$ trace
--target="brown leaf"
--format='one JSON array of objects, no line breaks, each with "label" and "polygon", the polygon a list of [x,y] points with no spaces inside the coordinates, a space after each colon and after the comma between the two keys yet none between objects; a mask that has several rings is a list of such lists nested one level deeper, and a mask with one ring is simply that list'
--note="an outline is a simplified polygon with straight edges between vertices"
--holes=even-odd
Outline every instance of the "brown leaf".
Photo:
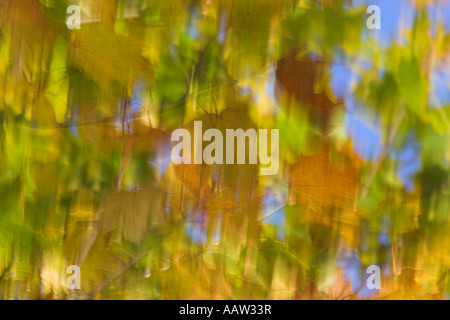
[{"label": "brown leaf", "polygon": [[329,158],[328,154],[318,154],[310,156],[302,156],[299,162],[293,165],[291,169],[291,175],[292,191],[295,199],[303,204],[318,207],[335,206],[341,208],[351,208],[356,197],[358,185],[359,177],[357,169],[350,165],[343,168],[339,168],[335,165],[330,164]]},{"label": "brown leaf", "polygon": [[134,192],[130,191],[124,191],[112,194],[107,198],[102,220],[103,232],[110,232],[117,228],[123,231],[124,236],[129,240],[138,243],[145,235],[151,225],[156,226],[164,222],[164,214],[163,195],[161,190],[153,187],[146,187]]},{"label": "brown leaf", "polygon": [[297,51],[293,50],[288,55],[277,62],[276,71],[276,80],[275,93],[279,98],[284,92],[292,99],[301,105],[309,114],[313,121],[318,122],[323,129],[327,127],[332,112],[338,104],[331,101],[324,91],[319,91],[318,86],[326,74],[329,62],[321,60],[313,60],[305,54],[301,59],[297,59]]},{"label": "brown leaf", "polygon": [[94,25],[90,26],[85,26],[80,30],[75,32],[73,40],[71,42],[70,52],[75,65],[85,72],[86,75],[94,80],[103,88],[107,90],[112,81],[116,81],[131,90],[135,80],[140,76],[147,76],[152,73],[149,66],[146,62],[142,55],[142,44],[137,42],[132,39],[125,36],[115,34],[106,27],[102,25]]}]

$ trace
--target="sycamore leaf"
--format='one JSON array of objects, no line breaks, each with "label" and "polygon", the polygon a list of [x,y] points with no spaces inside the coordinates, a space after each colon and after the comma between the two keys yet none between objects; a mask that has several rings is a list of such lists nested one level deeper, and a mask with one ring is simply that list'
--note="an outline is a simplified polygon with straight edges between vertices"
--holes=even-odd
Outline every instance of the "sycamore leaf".
[{"label": "sycamore leaf", "polygon": [[314,60],[303,53],[302,58],[297,58],[297,50],[292,50],[288,55],[278,61],[276,67],[276,81],[275,92],[276,96],[281,97],[285,94],[307,111],[313,121],[318,122],[320,127],[325,129],[329,122],[331,115],[338,103],[333,102],[325,91],[320,86],[326,74],[329,63],[322,60]]},{"label": "sycamore leaf", "polygon": [[161,190],[153,187],[147,187],[136,191],[124,191],[110,195],[107,200],[103,215],[103,232],[109,232],[118,229],[123,231],[124,237],[129,240],[138,243],[142,239],[147,232],[150,226],[155,226],[164,223],[164,210],[162,194]]},{"label": "sycamore leaf", "polygon": [[357,193],[359,177],[355,168],[350,167],[342,169],[330,163],[328,154],[317,154],[310,156],[302,156],[299,162],[293,165],[291,169],[291,174],[292,192],[295,198],[302,204],[314,207],[319,207],[335,206],[341,208],[351,208],[356,197]]},{"label": "sycamore leaf", "polygon": [[116,81],[131,90],[135,80],[140,77],[148,76],[151,72],[150,68],[142,55],[142,44],[132,39],[122,35],[116,35],[108,28],[102,25],[94,25],[90,26],[86,26],[74,33],[73,39],[70,44],[70,54],[75,65],[89,77],[96,81],[100,86],[107,91],[112,81]]}]

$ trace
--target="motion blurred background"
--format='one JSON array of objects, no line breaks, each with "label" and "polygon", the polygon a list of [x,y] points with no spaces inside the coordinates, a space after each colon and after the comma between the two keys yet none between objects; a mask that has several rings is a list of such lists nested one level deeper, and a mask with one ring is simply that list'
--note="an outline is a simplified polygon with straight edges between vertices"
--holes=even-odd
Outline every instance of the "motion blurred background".
[{"label": "motion blurred background", "polygon": [[[444,299],[450,297],[450,34],[450,5],[449,1],[403,0],[79,0],[0,0],[0,299]],[[170,133],[178,128],[193,129],[193,120],[201,120],[206,127],[280,129],[279,174],[260,177],[258,165],[172,165]],[[73,264],[81,267],[81,290],[68,290],[66,269]],[[367,29],[367,9],[373,3],[381,8],[381,29]],[[367,269],[372,264],[381,268],[381,289],[367,289]],[[81,10],[81,29],[67,29],[68,5],[78,5]]]}]

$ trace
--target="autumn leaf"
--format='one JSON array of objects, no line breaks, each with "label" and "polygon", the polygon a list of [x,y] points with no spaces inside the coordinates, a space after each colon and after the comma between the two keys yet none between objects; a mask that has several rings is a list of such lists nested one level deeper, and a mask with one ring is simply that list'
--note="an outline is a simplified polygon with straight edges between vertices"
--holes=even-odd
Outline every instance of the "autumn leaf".
[{"label": "autumn leaf", "polygon": [[319,86],[328,69],[329,63],[323,60],[314,60],[306,54],[296,50],[292,50],[288,55],[277,61],[276,70],[276,81],[275,94],[281,98],[286,93],[291,99],[291,101],[295,101],[300,104],[303,109],[307,111],[313,122],[318,124],[320,129],[326,131],[332,113],[339,104],[332,101],[327,93]]},{"label": "autumn leaf", "polygon": [[75,32],[70,43],[70,54],[75,65],[82,70],[89,77],[96,81],[103,89],[107,90],[113,81],[114,81],[130,89],[136,79],[140,77],[148,77],[152,74],[149,66],[142,55],[142,44],[132,39],[122,35],[116,35],[108,28],[102,25],[93,25],[91,26],[85,26],[80,30]]},{"label": "autumn leaf", "polygon": [[339,168],[330,162],[328,154],[318,154],[309,156],[302,156],[299,162],[292,165],[290,173],[292,193],[295,199],[304,205],[316,208],[322,208],[330,206],[335,206],[341,208],[352,208],[353,203],[356,198],[358,188],[359,180],[356,170],[352,167],[346,168]]},{"label": "autumn leaf", "polygon": [[151,187],[147,187],[134,191],[123,191],[111,194],[107,200],[103,215],[103,232],[110,232],[117,229],[123,232],[125,238],[131,241],[138,243],[144,236],[150,227],[159,225],[164,223],[164,216],[162,192],[156,188]]}]

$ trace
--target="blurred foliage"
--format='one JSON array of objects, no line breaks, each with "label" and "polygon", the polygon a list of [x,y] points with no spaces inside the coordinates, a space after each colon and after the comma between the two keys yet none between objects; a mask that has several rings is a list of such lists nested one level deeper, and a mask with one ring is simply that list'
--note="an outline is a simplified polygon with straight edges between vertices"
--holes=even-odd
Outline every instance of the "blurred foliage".
[{"label": "blurred foliage", "polygon": [[[433,106],[433,70],[450,70],[450,36],[442,22],[427,15],[427,6],[444,6],[435,1],[408,1],[414,9],[412,25],[399,27],[399,36],[383,47],[366,26],[366,7],[347,1],[319,0],[0,0],[0,299],[307,299],[408,298],[439,299],[450,297],[450,240],[450,105]],[[276,176],[258,176],[258,165],[173,165],[170,160],[170,132],[181,127],[193,130],[193,120],[202,120],[204,128],[280,128],[280,170]],[[366,157],[356,148],[364,137],[357,142],[346,129],[348,114],[363,112],[378,125],[382,148],[376,156]],[[345,96],[336,94],[331,85],[335,65],[351,70],[350,88]],[[367,266],[377,263],[382,269],[381,290],[365,290]],[[68,290],[66,268],[73,264],[81,266],[82,290]],[[66,28],[67,6],[79,4],[83,23],[80,30]],[[408,187],[397,171],[403,162],[419,161],[419,168],[412,175],[412,187]],[[404,161],[397,154],[411,143],[419,151]],[[359,102],[351,109],[349,100]]]}]

